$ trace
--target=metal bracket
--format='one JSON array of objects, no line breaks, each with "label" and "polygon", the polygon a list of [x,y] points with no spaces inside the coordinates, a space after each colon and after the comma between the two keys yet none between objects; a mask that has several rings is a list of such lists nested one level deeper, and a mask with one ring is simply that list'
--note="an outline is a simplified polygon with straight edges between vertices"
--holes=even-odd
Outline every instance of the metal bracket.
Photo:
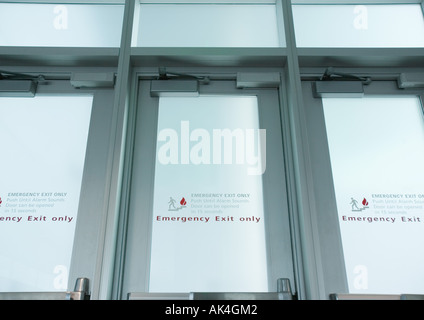
[{"label": "metal bracket", "polygon": [[72,72],[70,82],[73,87],[78,88],[113,88],[115,84],[115,72],[107,72],[103,73],[95,72],[90,73],[80,72]]},{"label": "metal bracket", "polygon": [[316,98],[326,98],[330,97],[345,98],[355,98],[364,96],[364,91],[362,82],[358,81],[317,81],[312,84],[313,96]]},{"label": "metal bracket", "polygon": [[160,67],[159,70],[159,75],[158,80],[182,79],[189,80],[196,80],[201,84],[209,84],[211,79],[207,76],[198,76],[182,73],[180,73],[169,71],[164,67]]},{"label": "metal bracket", "polygon": [[66,296],[66,300],[90,300],[89,283],[89,279],[87,278],[78,278],[76,281],[75,288],[74,286],[74,291],[70,292],[68,292]]},{"label": "metal bracket", "polygon": [[0,70],[0,80],[31,80],[38,83],[40,82],[44,82],[46,81],[45,76],[40,74],[38,75],[32,75],[7,71],[3,70]]},{"label": "metal bracket", "polygon": [[32,98],[35,96],[37,87],[37,82],[30,80],[0,80],[0,97],[28,97]]},{"label": "metal bracket", "polygon": [[280,85],[280,81],[281,81],[279,72],[237,72],[237,80],[236,84],[237,88],[241,89],[246,88],[278,88]]},{"label": "metal bracket", "polygon": [[1,70],[0,71],[0,97],[31,97],[31,98],[35,96],[38,84],[42,83],[46,83],[45,76],[40,74],[38,75],[32,75]]},{"label": "metal bracket", "polygon": [[329,67],[322,76],[320,80],[322,81],[335,80],[352,80],[361,81],[363,85],[369,85],[372,81],[373,80],[369,77],[364,77],[358,76],[351,74],[339,72],[336,72],[333,67]]},{"label": "metal bracket", "polygon": [[159,80],[152,80],[151,83],[150,95],[153,97],[164,97],[169,96],[174,97],[178,96],[189,97],[195,97],[199,96],[199,88],[198,81],[194,80],[165,80],[167,81]]},{"label": "metal bracket", "polygon": [[277,280],[277,292],[282,295],[283,300],[293,300],[294,296],[292,292],[290,284],[290,280],[287,278],[280,278],[278,279]]}]

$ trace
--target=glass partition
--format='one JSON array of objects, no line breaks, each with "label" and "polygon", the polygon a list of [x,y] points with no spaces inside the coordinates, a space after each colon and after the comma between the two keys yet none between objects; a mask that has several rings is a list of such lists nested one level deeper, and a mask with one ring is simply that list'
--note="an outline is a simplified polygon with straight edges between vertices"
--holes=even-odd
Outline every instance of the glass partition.
[{"label": "glass partition", "polygon": [[155,172],[150,280],[149,292],[268,292],[268,286],[262,175],[265,165],[261,155],[261,143],[266,143],[259,137],[263,132],[259,130],[258,103],[256,96],[203,96],[197,97],[161,97],[159,104],[157,153]]},{"label": "glass partition", "polygon": [[2,244],[0,251],[0,292],[52,291],[63,291],[68,289],[68,274],[73,246],[74,237],[87,142],[93,96],[79,96],[39,95],[34,98],[0,98],[0,141],[2,153],[0,160],[0,240]]},{"label": "glass partition", "polygon": [[138,23],[133,29],[133,47],[276,47],[285,46],[284,34],[279,34],[276,4],[252,4],[248,5],[226,4],[140,4],[139,12],[135,12]]},{"label": "glass partition", "polygon": [[77,4],[54,4],[14,3],[0,3],[0,46],[25,46],[74,47],[119,47],[121,38],[124,7],[123,5]]},{"label": "glass partition", "polygon": [[293,11],[297,47],[413,47],[424,47],[424,21],[423,12],[420,4],[366,5],[316,5],[292,5]]},{"label": "glass partition", "polygon": [[424,171],[422,165],[424,161],[424,122],[422,106],[417,96],[369,96],[364,98],[324,98],[323,102],[338,213],[349,288],[349,293],[379,293],[383,294],[422,293],[424,285],[424,253],[422,244],[424,240]]}]

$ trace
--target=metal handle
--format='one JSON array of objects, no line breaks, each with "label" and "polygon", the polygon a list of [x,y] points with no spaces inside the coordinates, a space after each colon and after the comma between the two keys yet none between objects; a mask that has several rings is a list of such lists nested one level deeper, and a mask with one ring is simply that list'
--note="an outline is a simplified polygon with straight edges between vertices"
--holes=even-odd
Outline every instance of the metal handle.
[{"label": "metal handle", "polygon": [[78,278],[76,281],[75,288],[74,286],[74,291],[68,293],[66,297],[66,300],[89,300],[90,298],[89,285],[89,279],[87,278]]},{"label": "metal handle", "polygon": [[291,300],[293,299],[293,295],[290,284],[290,280],[287,278],[281,278],[277,279],[277,292],[283,295],[283,300]]}]

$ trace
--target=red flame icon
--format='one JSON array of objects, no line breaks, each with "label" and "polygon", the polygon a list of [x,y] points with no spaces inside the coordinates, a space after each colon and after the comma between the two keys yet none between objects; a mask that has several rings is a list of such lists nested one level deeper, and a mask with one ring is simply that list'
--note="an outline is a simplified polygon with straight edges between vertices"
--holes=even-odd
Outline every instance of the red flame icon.
[{"label": "red flame icon", "polygon": [[368,206],[369,203],[368,202],[365,197],[362,202],[362,203],[364,206]]},{"label": "red flame icon", "polygon": [[181,205],[184,206],[187,204],[187,203],[184,197],[183,197],[180,202]]}]

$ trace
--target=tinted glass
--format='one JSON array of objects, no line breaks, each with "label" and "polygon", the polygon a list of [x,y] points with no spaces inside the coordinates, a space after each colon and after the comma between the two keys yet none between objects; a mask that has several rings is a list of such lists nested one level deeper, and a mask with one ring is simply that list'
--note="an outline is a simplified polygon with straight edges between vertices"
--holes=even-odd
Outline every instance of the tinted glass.
[{"label": "tinted glass", "polygon": [[160,98],[159,107],[158,136],[154,191],[152,248],[151,253],[150,292],[185,292],[204,291],[209,292],[268,291],[262,182],[262,173],[265,168],[265,159],[261,158],[261,144],[265,143],[263,131],[259,130],[258,105],[256,96],[202,96],[198,97],[170,97]]},{"label": "tinted glass", "polygon": [[280,41],[279,38],[275,5],[256,5],[204,4],[200,5],[190,4],[167,4],[157,5],[141,4],[140,8],[139,25],[135,29],[133,37],[133,46],[146,47],[272,47],[285,46],[285,40]]},{"label": "tinted glass", "polygon": [[0,239],[0,290],[8,292],[17,291],[66,291],[75,230],[85,156],[92,101],[92,96],[37,96],[33,98],[0,98],[0,138],[2,154],[0,158]]},{"label": "tinted glass", "polygon": [[421,293],[424,285],[424,275],[422,271],[424,264],[424,252],[422,246],[424,239],[424,171],[422,165],[424,161],[424,122],[422,108],[418,97],[387,97],[381,96],[356,99],[336,98],[323,99],[331,161],[342,240],[349,286],[349,291],[353,293],[383,293],[388,294]]},{"label": "tinted glass", "polygon": [[296,41],[298,47],[424,47],[424,19],[422,10],[419,4],[405,5],[293,5],[293,11],[295,27]]},{"label": "tinted glass", "polygon": [[124,5],[78,5],[68,4],[64,5],[60,4],[24,4],[0,3],[0,46],[40,46],[63,47],[119,47],[122,29]]}]

